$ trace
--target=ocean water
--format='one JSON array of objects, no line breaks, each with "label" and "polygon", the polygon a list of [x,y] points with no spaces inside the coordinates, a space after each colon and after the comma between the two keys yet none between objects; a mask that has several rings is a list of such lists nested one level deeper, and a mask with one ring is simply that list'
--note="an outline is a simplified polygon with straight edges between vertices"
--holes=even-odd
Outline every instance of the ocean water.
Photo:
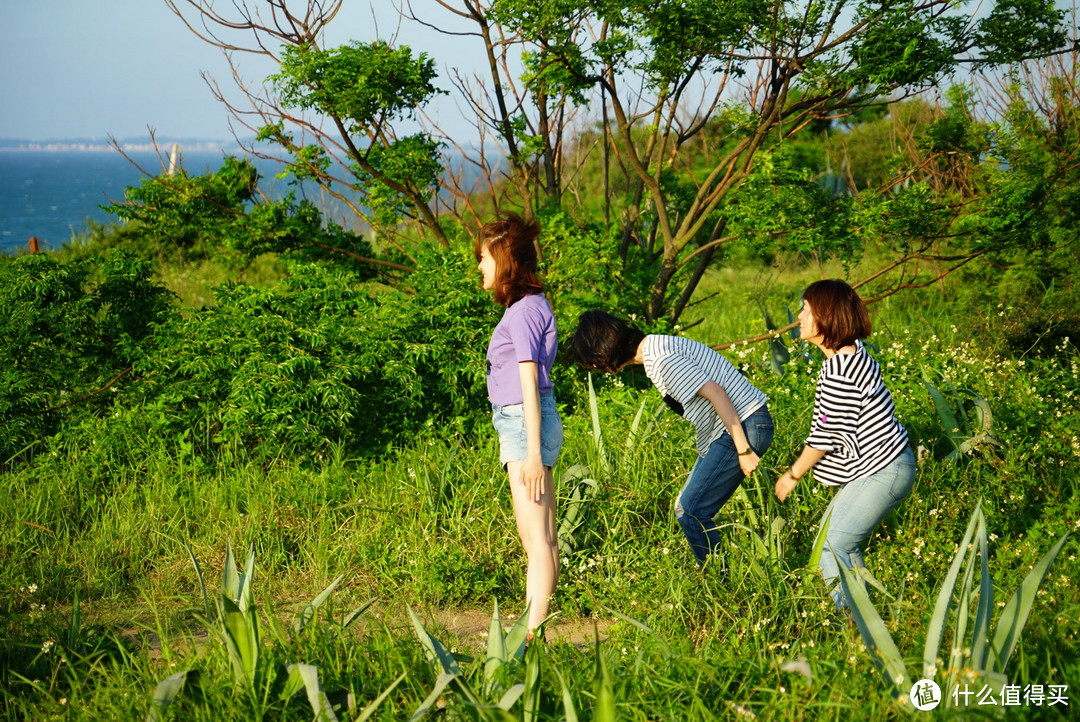
[{"label": "ocean water", "polygon": [[[0,253],[10,253],[27,248],[30,237],[37,237],[43,249],[58,249],[86,230],[88,219],[103,224],[120,222],[117,217],[102,210],[100,206],[124,199],[124,188],[138,185],[145,176],[140,168],[154,175],[162,173],[162,162],[155,153],[147,151],[129,154],[138,167],[115,151],[18,151],[0,151]],[[360,230],[356,217],[342,205],[312,185],[298,189],[323,212],[324,216],[347,228]],[[182,153],[182,166],[193,176],[220,169],[224,154],[221,150]],[[287,181],[274,178],[282,167],[275,161],[255,160],[260,173],[260,189],[271,197],[280,197],[293,188]]]},{"label": "ocean water", "polygon": [[[138,185],[145,176],[140,168],[153,175],[163,173],[162,162],[154,152],[146,151],[128,154],[138,167],[115,151],[41,150],[0,150],[0,253],[13,253],[26,248],[31,237],[37,237],[43,249],[57,250],[85,231],[89,220],[101,224],[118,223],[119,219],[101,209],[101,205],[123,201],[125,188]],[[260,175],[260,190],[272,198],[279,198],[291,190],[313,202],[325,218],[355,232],[364,232],[365,226],[346,205],[328,195],[314,184],[296,186],[275,177],[282,165],[274,160],[255,159]],[[193,176],[220,169],[224,151],[200,151],[182,153],[182,166]],[[474,166],[456,157],[449,160],[456,175],[464,177],[466,186],[478,187],[480,175]]]},{"label": "ocean water", "polygon": [[[144,174],[116,151],[0,151],[0,252],[10,253],[19,248],[26,248],[30,237],[37,237],[45,249],[58,249],[86,228],[88,219],[101,223],[118,222],[116,217],[101,210],[100,206],[123,199],[125,187],[138,185]],[[220,151],[184,154],[183,165],[192,175],[220,168],[223,155]],[[150,173],[161,173],[161,162],[153,152],[132,153],[132,159]]]}]

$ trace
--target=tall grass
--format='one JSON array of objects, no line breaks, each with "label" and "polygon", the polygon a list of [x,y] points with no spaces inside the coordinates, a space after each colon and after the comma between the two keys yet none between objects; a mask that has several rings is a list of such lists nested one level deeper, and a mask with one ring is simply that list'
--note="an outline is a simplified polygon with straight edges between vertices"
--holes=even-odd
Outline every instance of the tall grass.
[{"label": "tall grass", "polygon": [[[797,354],[776,375],[767,346],[746,346],[727,353],[769,396],[778,434],[760,469],[720,514],[729,577],[698,573],[673,516],[672,503],[694,459],[690,428],[667,412],[639,376],[596,378],[594,421],[586,380],[560,369],[567,442],[555,474],[563,509],[586,477],[596,482],[574,529],[535,679],[517,667],[493,699],[483,676],[491,637],[438,626],[442,610],[473,611],[490,618],[497,600],[507,627],[521,614],[525,567],[514,527],[510,495],[493,434],[464,436],[436,429],[373,458],[346,458],[340,451],[301,467],[284,453],[274,462],[203,461],[185,444],[149,440],[108,421],[28,463],[15,458],[0,473],[0,669],[3,713],[9,718],[140,719],[151,713],[156,685],[180,671],[197,670],[197,696],[186,689],[165,709],[165,719],[223,719],[252,717],[251,695],[236,695],[228,654],[207,635],[199,583],[185,544],[202,564],[206,580],[222,574],[225,543],[256,550],[261,664],[272,670],[305,663],[317,668],[320,688],[343,693],[336,715],[353,718],[394,687],[371,712],[371,719],[408,719],[440,683],[408,611],[449,654],[477,700],[467,705],[448,687],[430,703],[467,718],[520,682],[534,686],[508,708],[514,719],[565,719],[674,719],[879,719],[901,711],[855,626],[834,611],[809,558],[829,491],[812,483],[801,485],[782,507],[771,494],[774,480],[796,454],[808,427],[817,364]],[[920,317],[907,300],[875,307],[876,343],[900,416],[923,452],[914,493],[871,539],[866,563],[882,588],[869,591],[876,612],[909,670],[918,668],[936,601],[978,499],[983,499],[989,582],[1003,600],[1063,535],[1080,525],[1080,419],[1070,409],[1080,388],[1080,360],[1070,344],[1050,356],[1005,356],[994,344],[947,337],[957,310],[932,302]],[[1080,677],[1076,534],[1066,540],[1037,593],[1014,654],[1001,672],[1010,684],[1066,684]],[[971,391],[991,408],[996,445],[975,445],[950,460],[955,447],[923,380],[928,367],[940,384]],[[761,309],[749,301],[726,304],[690,335],[715,342],[760,330]],[[300,634],[288,622],[340,574],[343,578]],[[263,709],[265,719],[311,715],[311,704],[299,692],[286,703]],[[604,640],[567,638],[558,631],[564,621],[598,625]],[[341,624],[350,611],[374,598],[372,606],[348,629]],[[732,293],[757,283],[751,273],[731,280]],[[1054,719],[1061,707],[1040,707],[1024,711]],[[773,318],[783,318],[783,306],[768,306]]]}]

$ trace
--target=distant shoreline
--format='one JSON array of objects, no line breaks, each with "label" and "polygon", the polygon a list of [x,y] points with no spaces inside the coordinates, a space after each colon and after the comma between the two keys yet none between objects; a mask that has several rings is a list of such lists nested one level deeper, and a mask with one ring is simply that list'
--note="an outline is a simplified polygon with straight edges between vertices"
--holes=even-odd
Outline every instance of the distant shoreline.
[{"label": "distant shoreline", "polygon": [[[106,141],[10,141],[6,143],[0,139],[0,152],[116,152],[116,148]],[[181,152],[210,152],[241,151],[235,141],[189,141],[160,141],[156,143],[142,142],[119,141],[119,147],[126,152],[158,152],[168,155],[174,143],[179,146]]]}]

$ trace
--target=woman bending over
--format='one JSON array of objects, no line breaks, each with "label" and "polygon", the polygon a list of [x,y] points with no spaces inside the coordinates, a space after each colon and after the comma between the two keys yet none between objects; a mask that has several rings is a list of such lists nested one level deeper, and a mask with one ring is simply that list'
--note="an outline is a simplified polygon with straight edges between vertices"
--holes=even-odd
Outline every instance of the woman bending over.
[{"label": "woman bending over", "polygon": [[837,609],[849,606],[837,579],[839,574],[837,559],[847,568],[864,567],[861,545],[887,514],[909,494],[915,478],[915,460],[908,443],[908,433],[895,417],[893,400],[882,380],[880,368],[860,341],[872,332],[869,317],[861,299],[847,283],[839,280],[821,280],[806,288],[799,318],[801,338],[820,348],[826,359],[818,375],[810,432],[800,456],[775,483],[775,495],[783,502],[802,476],[813,467],[816,480],[837,490],[821,521],[827,532],[820,567]]},{"label": "woman bending over", "polygon": [[774,431],[764,394],[747,381],[728,360],[704,344],[683,337],[645,334],[621,320],[600,311],[588,311],[581,316],[572,341],[575,360],[583,368],[614,374],[630,364],[642,364],[646,374],[672,411],[692,422],[696,431],[697,459],[675,503],[675,514],[699,567],[705,566],[722,541],[713,518],[738,487],[743,478],[752,474],[772,440]]}]

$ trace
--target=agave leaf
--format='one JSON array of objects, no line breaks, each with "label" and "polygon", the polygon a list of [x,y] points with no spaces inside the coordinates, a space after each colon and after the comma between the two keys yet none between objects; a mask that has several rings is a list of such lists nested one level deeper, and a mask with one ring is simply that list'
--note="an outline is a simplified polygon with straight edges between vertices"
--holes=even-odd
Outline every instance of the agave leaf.
[{"label": "agave leaf", "polygon": [[999,672],[1003,672],[1013,652],[1022,632],[1039,588],[1052,563],[1064,545],[1070,533],[1066,533],[1059,540],[1030,571],[1005,606],[999,618],[995,628],[992,645],[997,654],[994,669]]},{"label": "agave leaf", "polygon": [[[938,654],[944,634],[944,628],[956,583],[979,519],[978,515],[973,512],[960,545],[954,557],[938,595],[928,628],[923,657],[923,678],[934,679]],[[981,498],[976,507],[977,512],[981,505]]]},{"label": "agave leaf", "polygon": [[894,698],[907,693],[910,688],[910,683],[904,661],[887,628],[871,601],[861,581],[837,558],[841,585],[846,597],[849,601],[852,615],[868,649],[872,660],[883,676],[888,686],[892,688]]},{"label": "agave leaf", "polygon": [[222,591],[223,595],[234,601],[238,600],[240,583],[235,561],[231,545],[231,540],[227,539],[225,564],[224,565],[222,583]]},{"label": "agave leaf", "polygon": [[223,599],[224,614],[222,620],[224,639],[237,683],[254,687],[259,653],[259,639],[257,618],[254,607],[242,610],[231,599]]},{"label": "agave leaf", "polygon": [[435,704],[446,688],[458,675],[455,673],[444,672],[439,674],[436,680],[435,685],[430,693],[409,718],[411,722],[421,719]]},{"label": "agave leaf", "polygon": [[509,688],[502,696],[496,706],[501,710],[508,711],[512,707],[526,690],[526,685],[523,683],[517,683]]},{"label": "agave leaf", "polygon": [[[798,325],[796,325],[789,330],[789,335],[792,340],[800,340],[800,330]],[[785,308],[789,324],[797,322],[797,317],[793,314],[789,308]]]},{"label": "agave leaf", "polygon": [[540,656],[543,643],[538,634],[526,649],[525,656],[525,665],[522,718],[523,722],[534,722],[539,718],[542,693],[541,689],[540,672],[541,660]]},{"label": "agave leaf", "polygon": [[499,669],[508,661],[499,612],[497,598],[494,603],[494,609],[489,630],[484,670],[485,690],[489,693],[494,685],[495,677]]},{"label": "agave leaf", "polygon": [[316,666],[308,664],[292,664],[285,667],[291,678],[295,675],[299,677],[307,694],[308,700],[315,714],[316,720],[325,720],[329,722],[337,722],[337,717],[319,682],[318,670]]},{"label": "agave leaf", "polygon": [[923,383],[929,392],[947,436],[954,446],[954,448],[959,446],[963,438],[960,429],[960,424],[955,415],[950,405],[941,392],[936,387],[925,381]]},{"label": "agave leaf", "polygon": [[967,627],[970,614],[972,581],[975,567],[975,550],[968,555],[965,565],[964,577],[960,585],[951,651],[949,659],[948,675],[946,689],[954,689],[960,670],[964,667],[965,645],[967,638]]},{"label": "agave leaf", "polygon": [[253,543],[249,548],[243,571],[240,577],[238,604],[241,610],[245,611],[251,606],[252,598],[252,593],[251,589],[254,572],[254,563],[255,557]]},{"label": "agave leaf", "polygon": [[372,598],[360,606],[349,613],[343,620],[341,626],[342,632],[346,629],[360,617],[374,602],[377,598]]},{"label": "agave leaf", "polygon": [[146,718],[146,722],[157,722],[163,718],[168,707],[183,691],[186,685],[190,681],[194,687],[197,682],[199,670],[187,670],[171,675],[157,684],[153,696],[152,703]]},{"label": "agave leaf", "polygon": [[980,396],[975,396],[973,401],[977,422],[980,430],[988,435],[991,429],[993,421],[993,416],[988,401]]},{"label": "agave leaf", "polygon": [[504,637],[504,641],[508,655],[517,658],[522,658],[525,650],[525,644],[528,633],[528,618],[530,606],[527,604],[525,608],[514,624]]},{"label": "agave leaf", "polygon": [[616,722],[616,708],[614,692],[611,678],[607,666],[600,648],[600,640],[597,632],[594,649],[595,659],[594,683],[595,707],[592,719],[596,722]]},{"label": "agave leaf", "polygon": [[316,612],[329,597],[338,584],[342,581],[345,575],[340,575],[335,579],[318,595],[308,604],[304,607],[294,620],[293,627],[295,633],[299,634],[314,617]]},{"label": "agave leaf", "polygon": [[212,619],[212,612],[209,598],[206,587],[204,578],[196,558],[190,546],[185,543],[184,546],[187,551],[195,569],[198,581],[203,598],[205,618],[208,620]]},{"label": "agave leaf", "polygon": [[408,672],[404,672],[374,700],[359,713],[356,722],[366,722],[380,705],[396,687],[399,684],[406,678]]},{"label": "agave leaf", "polygon": [[556,667],[552,664],[552,670],[559,682],[563,704],[563,713],[562,717],[565,722],[578,722],[578,718],[571,694],[564,678]]},{"label": "agave leaf", "polygon": [[830,508],[827,513],[820,526],[815,539],[810,557],[807,564],[808,568],[814,569],[820,566],[820,562],[826,540],[831,517],[832,509]]},{"label": "agave leaf", "polygon": [[988,567],[989,554],[985,518],[980,507],[975,508],[980,517],[976,532],[980,561],[979,598],[973,630],[971,650],[972,666],[981,670],[986,668],[986,663],[989,652],[987,646],[989,625],[994,606],[994,591]]},{"label": "agave leaf", "polygon": [[643,397],[640,405],[631,424],[626,441],[626,450],[629,451],[634,444],[636,438],[647,402],[647,397]]},{"label": "agave leaf", "polygon": [[782,373],[782,367],[790,361],[790,354],[783,342],[776,338],[770,339],[771,359],[773,365],[775,369]]},{"label": "agave leaf", "polygon": [[460,668],[454,656],[432,635],[425,629],[422,623],[411,607],[407,607],[416,633],[429,661],[439,669],[441,673],[446,673],[455,676],[460,675]]}]

